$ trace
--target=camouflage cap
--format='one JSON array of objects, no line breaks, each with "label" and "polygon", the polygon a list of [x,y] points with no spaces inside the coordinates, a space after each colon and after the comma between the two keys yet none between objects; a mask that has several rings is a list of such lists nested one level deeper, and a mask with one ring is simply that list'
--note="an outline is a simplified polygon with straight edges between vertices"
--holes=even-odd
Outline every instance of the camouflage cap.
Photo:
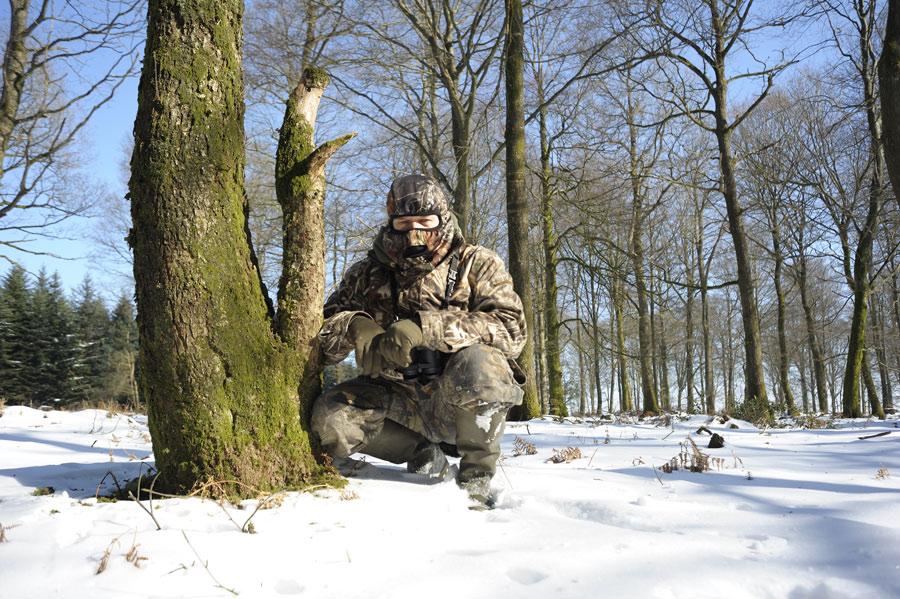
[{"label": "camouflage cap", "polygon": [[401,216],[425,214],[440,214],[443,222],[449,221],[449,207],[443,192],[437,182],[433,178],[419,174],[402,176],[394,180],[390,188],[387,199],[387,209],[389,216]]}]

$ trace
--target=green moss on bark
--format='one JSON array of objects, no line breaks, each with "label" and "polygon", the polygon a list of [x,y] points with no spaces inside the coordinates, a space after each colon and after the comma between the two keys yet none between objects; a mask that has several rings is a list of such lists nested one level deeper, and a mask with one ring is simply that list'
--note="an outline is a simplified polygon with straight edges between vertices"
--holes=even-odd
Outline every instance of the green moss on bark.
[{"label": "green moss on bark", "polygon": [[142,390],[148,401],[150,427],[162,486],[177,492],[208,480],[231,481],[228,491],[243,497],[257,490],[294,489],[333,480],[333,472],[316,464],[301,414],[297,383],[305,376],[306,355],[287,346],[274,334],[246,235],[246,202],[243,184],[243,85],[240,64],[242,2],[229,0],[151,0],[144,70],[140,84],[130,191],[134,228],[131,238],[135,253],[135,273],[141,345],[140,364]]}]

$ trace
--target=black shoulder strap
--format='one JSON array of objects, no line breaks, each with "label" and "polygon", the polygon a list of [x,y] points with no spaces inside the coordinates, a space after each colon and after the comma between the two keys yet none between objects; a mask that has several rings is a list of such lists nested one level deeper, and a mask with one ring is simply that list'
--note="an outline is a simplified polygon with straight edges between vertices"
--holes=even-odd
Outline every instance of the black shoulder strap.
[{"label": "black shoulder strap", "polygon": [[456,288],[458,276],[458,270],[460,259],[460,252],[458,249],[453,251],[453,253],[450,259],[445,295],[442,301],[442,309],[445,310],[449,307],[449,300]]},{"label": "black shoulder strap", "polygon": [[395,274],[392,269],[388,269],[389,271],[392,302],[393,316],[393,321],[399,320],[399,309],[398,290],[398,286]]}]

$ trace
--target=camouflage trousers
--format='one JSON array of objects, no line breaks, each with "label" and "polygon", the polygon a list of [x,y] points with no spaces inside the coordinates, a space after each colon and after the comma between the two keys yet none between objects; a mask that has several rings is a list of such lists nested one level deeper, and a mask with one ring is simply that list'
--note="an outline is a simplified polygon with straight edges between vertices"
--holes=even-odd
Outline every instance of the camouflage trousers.
[{"label": "camouflage trousers", "polygon": [[506,358],[500,350],[486,345],[474,345],[461,350],[450,357],[441,376],[425,385],[399,380],[362,376],[336,385],[319,396],[314,404],[311,423],[323,446],[334,457],[346,457],[360,450],[382,431],[386,418],[422,435],[432,442],[457,443],[457,410],[477,416],[487,416],[505,412],[512,406],[521,403],[524,392],[516,383]]}]

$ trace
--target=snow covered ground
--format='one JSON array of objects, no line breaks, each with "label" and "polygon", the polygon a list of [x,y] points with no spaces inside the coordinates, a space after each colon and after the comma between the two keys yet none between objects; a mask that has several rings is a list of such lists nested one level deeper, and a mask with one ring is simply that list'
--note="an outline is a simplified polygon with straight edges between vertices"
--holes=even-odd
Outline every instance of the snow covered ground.
[{"label": "snow covered ground", "polygon": [[[506,597],[772,598],[811,599],[900,597],[900,430],[898,421],[837,421],[838,430],[758,429],[739,421],[706,424],[726,439],[723,449],[707,449],[710,435],[696,433],[706,417],[651,423],[555,422],[548,420],[509,424],[504,439],[502,468],[493,483],[500,496],[496,510],[469,511],[467,498],[452,481],[434,483],[377,460],[359,469],[344,492],[329,490],[284,496],[279,507],[257,511],[251,520],[256,535],[239,531],[258,504],[247,500],[241,510],[198,498],[154,500],[151,507],[162,529],[135,502],[98,503],[94,498],[100,480],[111,471],[120,482],[136,476],[152,459],[145,417],[117,415],[95,410],[71,413],[7,407],[0,420],[0,520],[5,538],[0,544],[0,596],[4,599],[44,598],[203,597],[248,597],[383,598]],[[710,472],[664,471],[663,466],[685,451],[685,465],[694,454],[688,436],[709,459]],[[558,464],[547,460],[566,447],[578,448],[582,457]],[[534,446],[537,454],[513,456],[517,437]],[[100,494],[116,487],[107,475]],[[34,490],[53,486],[53,494],[34,495]]]}]

